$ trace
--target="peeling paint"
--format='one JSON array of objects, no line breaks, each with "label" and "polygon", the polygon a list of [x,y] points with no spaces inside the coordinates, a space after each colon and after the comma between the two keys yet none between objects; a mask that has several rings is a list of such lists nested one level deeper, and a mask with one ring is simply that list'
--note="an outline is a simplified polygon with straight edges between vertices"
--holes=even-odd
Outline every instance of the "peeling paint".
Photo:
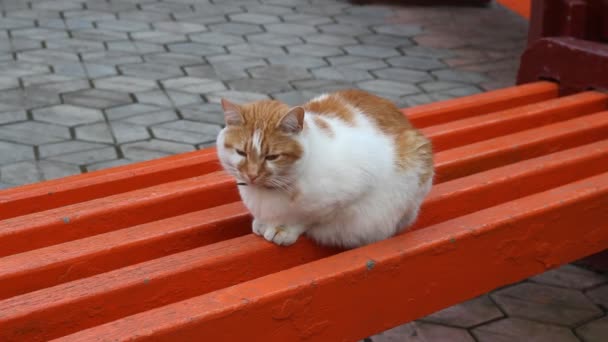
[{"label": "peeling paint", "polygon": [[375,267],[376,263],[375,261],[370,259],[371,260],[368,260],[366,264],[367,270],[371,270]]},{"label": "peeling paint", "polygon": [[62,221],[67,224],[70,223],[70,218],[68,217],[64,217],[63,216]]}]

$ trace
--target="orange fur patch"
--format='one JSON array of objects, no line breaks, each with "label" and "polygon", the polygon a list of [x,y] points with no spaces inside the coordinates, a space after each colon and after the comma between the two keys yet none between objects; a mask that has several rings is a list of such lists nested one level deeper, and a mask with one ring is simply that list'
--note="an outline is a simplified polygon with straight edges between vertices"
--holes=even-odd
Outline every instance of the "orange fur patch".
[{"label": "orange fur patch", "polygon": [[322,131],[329,136],[333,136],[334,134],[333,130],[331,128],[328,123],[323,117],[319,116],[314,116],[314,121],[316,126]]},{"label": "orange fur patch", "polygon": [[339,119],[348,124],[354,123],[354,114],[348,107],[342,99],[330,93],[326,98],[319,100],[311,101],[303,105],[306,112],[310,112],[315,113],[322,116],[327,116],[339,118]]}]

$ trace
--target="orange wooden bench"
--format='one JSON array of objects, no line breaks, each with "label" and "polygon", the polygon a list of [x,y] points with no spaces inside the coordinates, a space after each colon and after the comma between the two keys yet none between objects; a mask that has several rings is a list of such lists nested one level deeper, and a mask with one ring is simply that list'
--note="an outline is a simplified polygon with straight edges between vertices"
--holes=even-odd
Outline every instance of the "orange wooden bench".
[{"label": "orange wooden bench", "polygon": [[557,84],[540,82],[407,109],[405,113],[436,145],[437,180],[413,230],[370,246],[346,251],[322,248],[304,239],[290,247],[278,247],[250,233],[250,219],[239,201],[234,181],[220,171],[213,148],[206,150],[0,191],[0,341],[164,340],[169,341],[202,340],[240,341],[252,338],[268,341],[354,341],[532,275],[605,249],[608,245],[608,126],[607,95],[591,91],[559,98]]}]

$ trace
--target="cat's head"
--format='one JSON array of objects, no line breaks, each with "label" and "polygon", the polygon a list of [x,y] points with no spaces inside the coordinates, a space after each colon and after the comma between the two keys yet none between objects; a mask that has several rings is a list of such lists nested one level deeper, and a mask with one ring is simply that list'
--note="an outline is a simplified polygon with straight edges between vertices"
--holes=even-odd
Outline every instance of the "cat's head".
[{"label": "cat's head", "polygon": [[302,157],[304,152],[300,137],[304,124],[304,109],[300,107],[290,108],[286,105],[278,101],[264,100],[244,105],[237,105],[222,98],[222,105],[225,117],[226,126],[219,134],[217,144],[218,154],[223,167],[240,182],[250,185],[261,186],[269,188],[288,189],[295,180],[297,164]]}]

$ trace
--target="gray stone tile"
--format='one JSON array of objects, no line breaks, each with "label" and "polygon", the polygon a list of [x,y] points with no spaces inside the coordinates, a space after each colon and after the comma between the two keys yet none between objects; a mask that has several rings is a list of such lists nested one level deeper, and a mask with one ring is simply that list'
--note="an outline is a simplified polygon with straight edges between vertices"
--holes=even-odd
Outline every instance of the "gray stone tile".
[{"label": "gray stone tile", "polygon": [[376,25],[383,24],[387,22],[387,17],[369,15],[367,14],[342,14],[334,16],[334,20],[339,23],[344,24],[351,24],[365,26]]},{"label": "gray stone tile", "polygon": [[146,79],[155,80],[160,80],[174,77],[183,76],[182,70],[178,67],[164,64],[152,63],[137,63],[135,64],[128,64],[122,65],[118,67],[121,72],[125,75]]},{"label": "gray stone tile", "polygon": [[43,178],[35,162],[27,161],[23,161],[21,162],[13,163],[8,165],[0,166],[0,173],[2,176],[2,181],[15,185],[21,185],[28,184],[40,181]]},{"label": "gray stone tile", "polygon": [[60,104],[60,99],[56,92],[49,91],[30,87],[25,89],[17,89],[5,90],[0,92],[0,103],[8,106],[13,109],[30,109],[49,105]]},{"label": "gray stone tile", "polygon": [[0,125],[8,123],[23,121],[27,120],[27,115],[25,111],[21,110],[18,110],[14,111],[0,112]]},{"label": "gray stone tile", "polygon": [[386,331],[380,334],[371,337],[372,342],[399,342],[403,341],[414,342],[437,342],[441,341],[458,342],[472,342],[476,341],[472,337],[466,330],[434,324],[418,322],[412,322]]},{"label": "gray stone tile", "polygon": [[317,15],[309,14],[297,13],[295,14],[287,14],[282,16],[283,20],[289,23],[299,23],[313,26],[322,24],[333,23],[332,18],[326,15]]},{"label": "gray stone tile", "polygon": [[129,76],[115,76],[106,78],[98,79],[94,81],[95,87],[97,88],[129,93],[140,92],[159,88],[155,81],[147,79],[138,78]]},{"label": "gray stone tile", "polygon": [[95,122],[104,120],[103,114],[100,110],[63,104],[65,105],[59,105],[37,109],[33,111],[33,115],[34,119],[39,121],[57,124],[58,125],[72,126],[82,124]]},{"label": "gray stone tile", "polygon": [[[176,112],[172,110],[165,110],[161,111],[151,112],[139,114],[132,116],[130,116],[122,120],[126,122],[131,123],[138,125],[146,126],[165,122],[174,121],[178,119]],[[183,114],[184,118],[191,119],[191,118]],[[205,104],[201,104],[201,106],[205,106]]]},{"label": "gray stone tile", "polygon": [[434,323],[464,328],[468,328],[493,320],[503,317],[502,313],[491,300],[488,296],[481,296],[463,303],[449,307],[424,318],[422,320]]},{"label": "gray stone tile", "polygon": [[264,57],[286,55],[285,51],[281,48],[276,46],[265,45],[259,44],[240,44],[238,45],[229,46],[228,49],[230,52],[238,55],[256,57]]},{"label": "gray stone tile", "polygon": [[412,41],[405,37],[388,35],[380,34],[369,34],[365,35],[362,35],[357,38],[363,43],[370,45],[375,45],[395,48],[396,47],[405,47],[413,45]]},{"label": "gray stone tile", "polygon": [[161,109],[161,107],[151,105],[136,103],[110,108],[105,111],[107,116],[109,120],[117,120],[126,118],[145,113],[155,112]]},{"label": "gray stone tile", "polygon": [[104,122],[100,122],[98,123],[90,124],[74,128],[75,130],[76,138],[80,140],[88,141],[92,142],[105,143],[109,144],[114,143],[114,138],[112,134],[111,128],[108,123]]},{"label": "gray stone tile", "polygon": [[120,32],[133,32],[150,31],[150,24],[142,22],[138,22],[119,20],[106,20],[97,22],[97,27],[106,30],[110,30]]},{"label": "gray stone tile", "polygon": [[349,24],[327,24],[323,25],[320,25],[319,28],[321,32],[325,33],[350,36],[352,37],[360,35],[372,33],[370,29],[362,26]]},{"label": "gray stone tile", "polygon": [[38,149],[40,158],[46,158],[70,153],[79,152],[103,148],[108,147],[107,145],[89,142],[73,140],[56,143],[52,143],[41,145]]},{"label": "gray stone tile", "polygon": [[273,98],[280,101],[285,103],[291,106],[295,106],[300,105],[306,103],[310,99],[317,95],[318,93],[310,91],[291,91],[273,94],[272,95]]},{"label": "gray stone tile", "polygon": [[77,54],[72,52],[61,51],[49,49],[41,49],[37,50],[31,50],[22,52],[17,55],[18,60],[32,63],[36,63],[45,64],[51,61],[59,61],[78,62],[79,58]]},{"label": "gray stone tile", "polygon": [[373,79],[373,76],[365,70],[356,69],[345,66],[333,66],[331,67],[325,67],[312,70],[314,77],[318,79],[323,79],[336,80],[348,82],[354,82],[366,80]]},{"label": "gray stone tile", "polygon": [[480,73],[475,72],[461,71],[449,69],[445,69],[443,70],[433,71],[432,75],[436,77],[440,80],[447,81],[452,81],[470,83],[479,83],[483,82],[488,81],[487,77]]},{"label": "gray stone tile", "polygon": [[222,46],[236,45],[237,44],[245,43],[245,39],[242,37],[237,35],[221,32],[208,32],[204,33],[190,34],[189,36],[192,41],[206,44],[210,44]]},{"label": "gray stone tile", "polygon": [[38,169],[41,173],[44,180],[48,180],[55,179],[77,174],[81,172],[78,166],[60,162],[43,160],[36,162]]},{"label": "gray stone tile", "polygon": [[394,95],[400,96],[412,94],[416,93],[421,91],[415,86],[410,84],[399,82],[392,81],[388,80],[369,80],[367,81],[359,82],[358,86],[362,89],[375,93]]},{"label": "gray stone tile", "polygon": [[230,90],[225,91],[215,92],[206,96],[209,102],[216,103],[220,103],[221,98],[225,98],[237,103],[245,103],[252,102],[269,98],[268,95],[259,93]]},{"label": "gray stone tile", "polygon": [[118,144],[142,140],[146,140],[150,138],[150,135],[146,127],[139,125],[123,121],[112,121],[111,126],[112,132],[115,139]]},{"label": "gray stone tile", "polygon": [[119,12],[119,19],[126,21],[133,21],[151,23],[156,22],[167,21],[171,21],[171,15],[168,13],[162,13],[150,11],[136,10],[133,11]]},{"label": "gray stone tile", "polygon": [[579,291],[531,283],[523,283],[496,292],[492,294],[492,298],[496,301],[509,316],[530,319],[540,322],[571,326],[575,326],[592,318],[602,316],[602,311],[598,308],[587,298]]},{"label": "gray stone tile", "polygon": [[168,90],[166,91],[153,91],[138,93],[135,94],[137,101],[141,103],[165,107],[175,107],[204,102],[199,94],[196,94],[172,90]]},{"label": "gray stone tile", "polygon": [[50,157],[49,160],[59,161],[70,164],[79,165],[84,165],[106,161],[112,160],[118,158],[115,147],[106,147],[100,149],[90,150],[82,152],[76,152],[72,153],[64,154],[57,156]]},{"label": "gray stone tile", "polygon": [[508,342],[519,341],[542,342],[577,342],[579,341],[569,329],[559,326],[546,324],[515,318],[507,318],[478,327],[472,330],[472,334],[476,337],[478,342]]},{"label": "gray stone tile", "polygon": [[223,32],[236,35],[244,35],[256,33],[263,32],[262,28],[258,25],[249,24],[234,22],[230,22],[226,23],[215,24],[209,25],[211,31],[216,31]]},{"label": "gray stone tile", "polygon": [[153,23],[153,25],[157,30],[179,34],[185,34],[201,32],[207,31],[206,26],[198,24],[193,23],[181,22],[168,21],[164,22]]},{"label": "gray stone tile", "polygon": [[107,41],[111,41],[124,40],[129,38],[127,33],[109,30],[95,28],[88,29],[72,30],[72,37],[77,39],[97,41],[103,42]]},{"label": "gray stone tile", "polygon": [[195,149],[192,145],[154,139],[148,141],[129,143],[122,145],[121,148],[124,156],[129,159],[135,161],[141,161],[159,158],[170,155],[192,151]]},{"label": "gray stone tile", "polygon": [[[0,165],[18,162],[19,161],[34,159],[34,152],[32,147],[4,141],[0,141]],[[3,171],[2,174],[3,174],[2,178],[4,182],[7,182],[6,177]],[[0,128],[0,137],[3,137],[2,128]]]},{"label": "gray stone tile", "polygon": [[425,57],[403,56],[399,56],[397,57],[390,58],[386,61],[392,66],[425,71],[433,70],[446,67],[444,63],[436,59]]},{"label": "gray stone tile", "polygon": [[265,79],[255,78],[253,79],[247,78],[243,79],[227,82],[230,88],[238,91],[249,91],[261,93],[270,93],[291,90],[292,88],[287,81]]},{"label": "gray stone tile", "polygon": [[73,76],[62,75],[52,74],[40,74],[38,75],[34,75],[21,77],[22,82],[25,87],[36,86],[47,84],[65,83],[66,82],[82,80],[82,78]]},{"label": "gray stone tile", "polygon": [[159,44],[165,44],[169,43],[182,42],[187,40],[186,36],[181,34],[177,34],[169,32],[157,31],[143,31],[139,32],[131,33],[131,37],[135,40],[154,43]]},{"label": "gray stone tile", "polygon": [[239,14],[229,15],[231,21],[255,24],[266,24],[278,22],[281,20],[275,15],[264,14],[256,13],[243,13]]},{"label": "gray stone tile", "polygon": [[606,309],[608,309],[608,285],[603,285],[588,291],[586,294],[588,298],[589,298],[595,303],[600,305]]},{"label": "gray stone tile", "polygon": [[195,121],[200,121],[217,125],[221,126],[225,123],[223,111],[220,104],[214,103],[206,103],[208,104],[193,105],[179,108],[181,114],[183,118],[188,120]]},{"label": "gray stone tile", "polygon": [[19,86],[19,81],[17,77],[6,77],[0,76],[0,90],[2,90],[14,88],[18,88]]},{"label": "gray stone tile", "polygon": [[34,24],[33,20],[14,18],[7,17],[3,17],[0,21],[0,29],[10,29],[29,28],[33,28]]},{"label": "gray stone tile", "polygon": [[265,33],[255,34],[247,36],[248,41],[267,45],[280,46],[286,46],[295,45],[303,43],[303,39],[299,37],[290,35],[285,35],[269,32],[271,33]]},{"label": "gray stone tile", "polygon": [[42,43],[41,41],[25,39],[12,39],[7,41],[5,40],[0,40],[0,52],[10,52],[10,53],[23,51],[28,50],[42,48]]},{"label": "gray stone tile", "polygon": [[26,121],[0,126],[0,139],[29,145],[38,145],[53,142],[57,142],[71,139],[70,138],[69,128],[40,122],[32,121]]},{"label": "gray stone tile", "polygon": [[272,56],[267,58],[271,65],[283,66],[301,68],[314,68],[328,65],[324,59],[317,57],[306,56],[288,55],[282,56]]},{"label": "gray stone tile", "polygon": [[399,55],[399,52],[394,48],[386,47],[371,45],[367,45],[361,44],[363,45],[348,46],[343,48],[349,53],[353,55],[377,58],[384,58],[391,57]]},{"label": "gray stone tile", "polygon": [[313,34],[318,33],[317,29],[313,26],[308,25],[304,24],[286,23],[277,23],[275,24],[270,24],[264,25],[267,31],[276,33],[289,35],[304,36],[308,34]]},{"label": "gray stone tile", "polygon": [[395,35],[399,36],[410,37],[418,35],[423,32],[422,27],[415,25],[380,25],[373,28],[375,32],[383,34]]},{"label": "gray stone tile", "polygon": [[113,51],[122,51],[126,52],[139,53],[143,54],[155,52],[166,52],[163,46],[158,44],[145,42],[141,41],[116,41],[114,42],[107,42],[108,50]]},{"label": "gray stone tile", "polygon": [[424,57],[428,57],[440,59],[443,58],[453,57],[457,54],[454,51],[447,49],[434,48],[422,46],[412,46],[410,47],[406,47],[401,49],[405,54],[411,56]]},{"label": "gray stone tile", "polygon": [[566,265],[530,278],[534,282],[550,285],[582,290],[597,286],[604,283],[608,283],[608,277],[576,266],[570,265]]},{"label": "gray stone tile", "polygon": [[7,77],[20,77],[29,75],[33,75],[49,73],[51,71],[47,65],[25,62],[18,62],[10,61],[6,62],[0,63],[0,75]]},{"label": "gray stone tile", "polygon": [[192,77],[181,77],[179,78],[169,79],[162,82],[165,89],[176,89],[185,92],[197,94],[205,94],[211,92],[225,90],[226,88],[223,83],[213,79],[198,78]]},{"label": "gray stone tile", "polygon": [[133,102],[131,98],[128,94],[99,89],[89,89],[63,94],[64,103],[80,106],[101,109],[129,104]]},{"label": "gray stone tile", "polygon": [[175,53],[169,52],[167,53],[157,53],[149,54],[144,56],[145,61],[148,62],[158,64],[165,64],[174,66],[183,67],[193,65],[199,65],[205,63],[205,62],[202,56],[187,54]]},{"label": "gray stone tile", "polygon": [[47,48],[51,49],[69,51],[80,53],[94,51],[100,51],[104,50],[104,46],[103,42],[87,40],[83,39],[76,39],[72,38],[70,39],[52,40],[46,42]]},{"label": "gray stone tile", "polygon": [[254,78],[258,78],[276,80],[280,81],[293,80],[298,80],[307,79],[311,77],[310,73],[305,69],[292,66],[288,67],[284,65],[272,65],[270,66],[257,67],[249,69],[249,71]]},{"label": "gray stone tile", "polygon": [[11,31],[12,37],[17,38],[25,37],[25,38],[37,40],[55,40],[65,38],[70,38],[66,31],[47,28],[23,28],[21,29],[15,29]]},{"label": "gray stone tile", "polygon": [[287,48],[290,54],[295,55],[304,55],[318,57],[327,57],[343,55],[344,51],[339,48],[329,46],[325,45],[313,44],[303,44],[301,45],[291,46]]},{"label": "gray stone tile", "polygon": [[224,54],[226,51],[223,47],[219,46],[197,43],[187,42],[189,43],[176,43],[168,45],[168,49],[172,52],[184,53],[189,54],[195,54],[203,56]]},{"label": "gray stone tile", "polygon": [[85,166],[88,172],[96,171],[112,167],[115,167],[129,164],[133,163],[133,161],[126,159],[118,159],[109,161],[105,162],[95,163]]},{"label": "gray stone tile", "polygon": [[155,137],[160,139],[173,141],[190,144],[198,144],[211,142],[215,140],[221,128],[220,126],[206,123],[185,120],[176,121],[162,124],[152,127],[152,131]]},{"label": "gray stone tile", "polygon": [[313,80],[293,81],[292,84],[295,88],[299,90],[310,90],[318,92],[330,92],[353,87],[351,83],[339,81],[331,80],[321,80],[311,79]]},{"label": "gray stone tile", "polygon": [[243,6],[248,12],[253,13],[258,13],[270,15],[281,15],[285,14],[294,13],[294,10],[288,7],[272,5],[252,3],[251,2]]},{"label": "gray stone tile", "polygon": [[359,43],[355,38],[347,36],[341,35],[334,35],[323,33],[325,34],[317,34],[307,35],[303,37],[306,41],[306,42],[311,43],[324,45],[335,46],[339,46],[354,45]]},{"label": "gray stone tile", "polygon": [[605,341],[608,336],[608,317],[604,317],[588,323],[576,329],[577,334],[582,337],[585,342],[601,342]]},{"label": "gray stone tile", "polygon": [[434,79],[427,72],[406,69],[398,68],[386,68],[372,71],[373,74],[382,79],[393,80],[402,82],[413,83],[417,83],[423,81],[429,81]]},{"label": "gray stone tile", "polygon": [[417,85],[420,87],[425,91],[428,92],[433,92],[442,91],[463,87],[468,85],[465,83],[458,82],[442,81],[430,81],[428,82],[424,82]]}]

